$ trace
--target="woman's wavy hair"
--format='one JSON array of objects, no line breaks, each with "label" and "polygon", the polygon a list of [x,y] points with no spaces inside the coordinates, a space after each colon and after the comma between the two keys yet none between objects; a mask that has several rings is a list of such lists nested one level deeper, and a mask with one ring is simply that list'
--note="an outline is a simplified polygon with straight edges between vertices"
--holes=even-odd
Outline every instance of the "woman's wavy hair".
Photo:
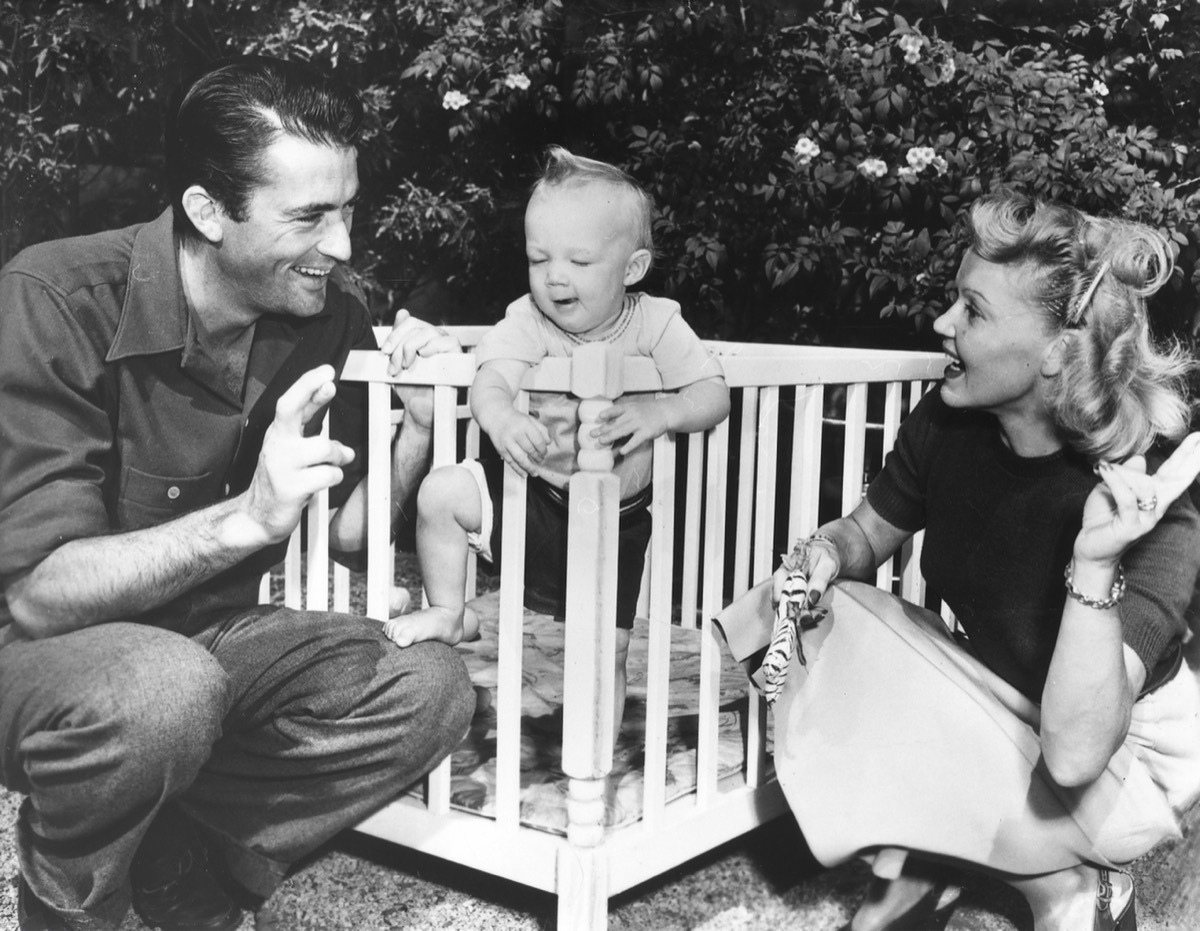
[{"label": "woman's wavy hair", "polygon": [[970,248],[986,261],[1023,266],[1028,298],[1043,310],[1054,329],[1068,336],[1062,345],[1061,372],[1049,385],[1047,400],[1055,420],[1073,448],[1093,459],[1119,460],[1147,450],[1160,438],[1178,441],[1187,432],[1190,418],[1186,379],[1195,363],[1177,342],[1156,346],[1150,335],[1146,299],[1160,289],[1173,272],[1173,254],[1164,236],[1146,225],[1130,221],[1095,217],[1063,204],[1035,200],[1007,190],[976,200],[966,220]]}]

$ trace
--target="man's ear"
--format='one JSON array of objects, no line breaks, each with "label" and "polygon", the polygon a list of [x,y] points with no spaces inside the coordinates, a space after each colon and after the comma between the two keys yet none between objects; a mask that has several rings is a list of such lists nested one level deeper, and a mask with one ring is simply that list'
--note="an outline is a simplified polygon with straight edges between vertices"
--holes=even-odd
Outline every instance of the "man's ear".
[{"label": "man's ear", "polygon": [[651,251],[645,249],[638,249],[630,256],[626,267],[624,281],[626,287],[636,284],[646,275],[650,267],[652,259]]},{"label": "man's ear", "polygon": [[1041,374],[1046,377],[1055,378],[1061,373],[1063,364],[1063,356],[1067,348],[1068,341],[1075,338],[1074,331],[1064,330],[1048,345],[1042,357]]},{"label": "man's ear", "polygon": [[214,245],[222,241],[224,233],[223,222],[224,214],[219,205],[212,197],[205,188],[199,185],[192,185],[185,190],[182,196],[182,204],[184,211],[198,232],[207,240]]}]

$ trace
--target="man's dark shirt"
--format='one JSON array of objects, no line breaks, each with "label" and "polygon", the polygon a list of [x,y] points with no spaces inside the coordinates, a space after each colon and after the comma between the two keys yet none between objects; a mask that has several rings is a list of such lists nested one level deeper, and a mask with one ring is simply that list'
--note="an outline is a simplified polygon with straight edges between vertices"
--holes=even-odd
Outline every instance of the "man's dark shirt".
[{"label": "man's dark shirt", "polygon": [[[46,243],[26,249],[0,271],[0,587],[68,541],[152,526],[246,490],[278,398],[302,373],[327,362],[340,372],[350,349],[377,348],[362,294],[338,271],[330,276],[324,311],[308,319],[269,315],[258,320],[248,361],[208,350],[184,299],[170,210],[152,222],[101,234]],[[267,548],[175,600],[136,619],[188,633],[202,626],[210,610],[254,605],[262,573],[281,559],[285,543]],[[358,452],[341,485],[331,492],[331,505],[340,505],[361,477],[365,455],[364,391],[351,384],[339,384],[331,424],[332,435]],[[0,596],[0,646],[13,636],[7,602]],[[321,417],[314,417],[307,432],[319,431]]]}]

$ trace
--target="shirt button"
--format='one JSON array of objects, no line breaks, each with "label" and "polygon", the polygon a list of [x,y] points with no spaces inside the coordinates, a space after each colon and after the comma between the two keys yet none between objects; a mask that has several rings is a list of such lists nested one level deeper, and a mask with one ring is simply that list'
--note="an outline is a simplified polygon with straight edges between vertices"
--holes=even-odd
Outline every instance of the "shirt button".
[{"label": "shirt button", "polygon": [[170,500],[174,500],[178,498],[180,494],[180,488],[177,486],[170,486],[167,490],[167,496]]}]

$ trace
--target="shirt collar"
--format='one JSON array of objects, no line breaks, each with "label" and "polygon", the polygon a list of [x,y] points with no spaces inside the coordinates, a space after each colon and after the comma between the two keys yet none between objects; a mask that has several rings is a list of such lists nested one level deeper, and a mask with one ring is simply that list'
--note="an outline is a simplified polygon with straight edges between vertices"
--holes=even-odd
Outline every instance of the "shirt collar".
[{"label": "shirt collar", "polygon": [[173,212],[169,208],[155,220],[144,225],[136,234],[131,253],[125,298],[115,338],[106,359],[111,362],[129,357],[181,350],[180,368],[184,373],[232,405],[240,406],[243,400],[249,347],[239,357],[213,350],[207,345],[184,295],[179,262],[179,240],[175,234]]},{"label": "shirt collar", "polygon": [[[168,208],[159,217],[143,226],[135,236],[131,253],[126,293],[117,331],[105,361],[114,362],[127,357],[173,351],[181,351],[180,368],[190,377],[233,405],[242,406],[249,355],[235,360],[206,347],[201,331],[192,318],[183,290],[172,209]],[[292,341],[298,338],[298,332],[311,326],[322,326],[330,321],[332,312],[328,302],[321,312],[309,318],[291,320]],[[339,268],[332,277],[330,288],[342,273]]]},{"label": "shirt collar", "polygon": [[182,349],[185,343],[187,311],[179,269],[172,212],[169,208],[156,219],[144,225],[135,236],[130,258],[126,292],[116,333],[106,358],[106,362],[114,362],[128,357]]}]

